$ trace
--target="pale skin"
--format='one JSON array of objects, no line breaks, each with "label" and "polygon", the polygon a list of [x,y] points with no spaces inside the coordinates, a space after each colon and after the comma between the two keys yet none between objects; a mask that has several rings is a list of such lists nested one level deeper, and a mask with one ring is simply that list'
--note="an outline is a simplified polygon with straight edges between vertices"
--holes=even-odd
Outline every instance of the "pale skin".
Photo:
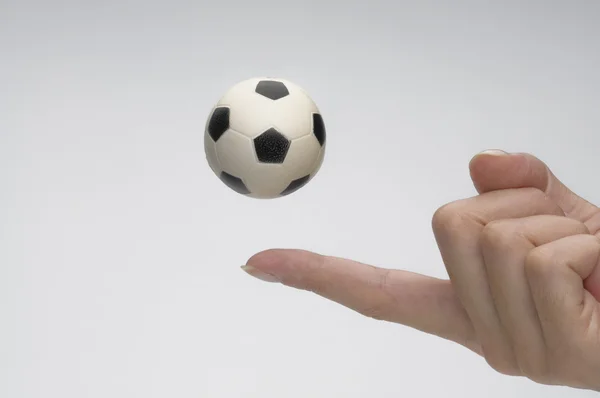
[{"label": "pale skin", "polygon": [[385,269],[347,259],[292,249],[271,249],[253,255],[243,268],[250,274],[261,279],[313,292],[372,318],[398,323],[461,344],[484,358],[491,367],[502,374],[526,377],[539,383],[600,391],[600,209],[568,189],[540,159],[528,154],[508,154],[497,150],[476,155],[470,162],[471,177],[479,195],[450,203],[437,210],[433,217],[432,228],[449,277],[445,280],[400,270]]}]

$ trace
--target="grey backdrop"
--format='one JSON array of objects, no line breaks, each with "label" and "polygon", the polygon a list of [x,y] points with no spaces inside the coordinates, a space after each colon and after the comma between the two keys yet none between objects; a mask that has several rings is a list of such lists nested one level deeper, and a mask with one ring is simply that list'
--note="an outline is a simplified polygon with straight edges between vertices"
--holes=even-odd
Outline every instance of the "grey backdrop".
[{"label": "grey backdrop", "polygon": [[[463,348],[400,326],[372,321],[310,294],[258,282],[238,269],[254,252],[271,247],[298,247],[438,276],[446,276],[430,230],[431,215],[443,203],[474,194],[466,167],[472,154],[489,147],[532,152],[548,162],[559,177],[588,199],[600,203],[598,168],[600,85],[600,3],[591,1],[367,1],[227,2],[185,1],[0,1],[0,396],[8,398],[205,397],[453,397],[585,397],[591,393],[546,387],[496,374],[484,361]],[[328,152],[319,175],[307,186],[288,198],[271,201],[250,200],[228,190],[214,176],[205,162],[201,135],[208,111],[229,86],[245,78],[263,75],[287,78],[304,87],[319,105],[328,128]]]}]

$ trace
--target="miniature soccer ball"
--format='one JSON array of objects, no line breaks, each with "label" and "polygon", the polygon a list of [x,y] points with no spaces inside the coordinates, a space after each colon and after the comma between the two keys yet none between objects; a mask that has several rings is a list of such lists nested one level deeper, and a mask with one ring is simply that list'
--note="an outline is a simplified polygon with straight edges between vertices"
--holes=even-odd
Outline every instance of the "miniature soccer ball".
[{"label": "miniature soccer ball", "polygon": [[268,199],[289,195],[307,184],[319,170],[323,161],[326,139],[326,132],[323,119],[315,103],[302,88],[286,80],[269,78],[253,78],[241,82],[230,88],[211,110],[205,128],[204,143],[207,162],[213,171],[225,185],[240,194],[255,198]]}]

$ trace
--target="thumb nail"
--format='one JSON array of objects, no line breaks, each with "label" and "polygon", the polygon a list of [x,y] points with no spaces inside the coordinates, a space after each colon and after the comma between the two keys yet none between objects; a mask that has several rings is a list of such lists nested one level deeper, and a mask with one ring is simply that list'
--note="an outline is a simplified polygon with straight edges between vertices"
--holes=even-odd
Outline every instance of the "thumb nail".
[{"label": "thumb nail", "polygon": [[248,265],[245,265],[241,267],[245,272],[254,277],[260,280],[267,282],[276,283],[280,282],[278,278],[275,276],[264,272],[252,266]]},{"label": "thumb nail", "polygon": [[487,149],[489,150],[485,150],[479,153],[479,155],[484,155],[503,156],[508,155],[508,153],[502,150],[496,149]]}]

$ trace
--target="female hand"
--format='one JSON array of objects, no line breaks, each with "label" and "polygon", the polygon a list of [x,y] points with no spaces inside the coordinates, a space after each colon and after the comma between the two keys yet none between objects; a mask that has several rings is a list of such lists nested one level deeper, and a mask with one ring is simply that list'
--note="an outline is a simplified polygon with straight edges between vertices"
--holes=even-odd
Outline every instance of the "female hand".
[{"label": "female hand", "polygon": [[600,391],[600,209],[576,195],[564,186],[539,159],[527,154],[510,155],[498,151],[478,155],[470,162],[471,176],[480,195],[443,206],[433,216],[433,230],[450,279],[444,280],[399,270],[388,270],[353,261],[300,250],[266,250],[251,257],[243,269],[258,278],[313,292],[373,318],[395,322],[459,343],[483,356],[494,369],[504,374],[527,377],[539,383],[569,386]]}]

